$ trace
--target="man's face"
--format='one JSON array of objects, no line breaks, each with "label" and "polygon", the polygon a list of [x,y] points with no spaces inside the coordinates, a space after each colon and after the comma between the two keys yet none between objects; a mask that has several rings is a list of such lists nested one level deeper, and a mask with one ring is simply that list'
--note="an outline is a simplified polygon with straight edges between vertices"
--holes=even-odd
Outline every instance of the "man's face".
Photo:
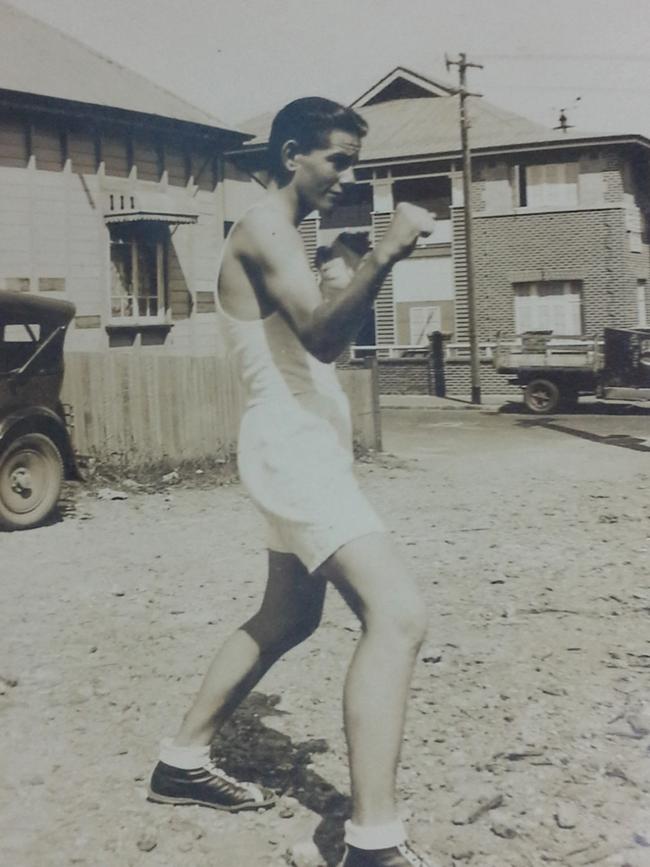
[{"label": "man's face", "polygon": [[358,161],[361,143],[359,136],[339,130],[334,130],[329,134],[327,146],[316,148],[307,153],[298,153],[295,159],[298,166],[295,175],[296,184],[302,198],[311,208],[326,212],[331,211],[343,197],[344,185],[354,183],[353,165]]}]

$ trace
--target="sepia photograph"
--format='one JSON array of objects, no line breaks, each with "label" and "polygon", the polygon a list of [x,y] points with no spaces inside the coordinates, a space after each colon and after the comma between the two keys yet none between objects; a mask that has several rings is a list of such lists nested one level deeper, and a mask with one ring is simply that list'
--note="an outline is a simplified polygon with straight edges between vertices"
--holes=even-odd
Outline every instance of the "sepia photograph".
[{"label": "sepia photograph", "polygon": [[650,867],[650,214],[650,6],[642,0],[410,0],[0,0],[0,721],[0,864],[19,867]]}]

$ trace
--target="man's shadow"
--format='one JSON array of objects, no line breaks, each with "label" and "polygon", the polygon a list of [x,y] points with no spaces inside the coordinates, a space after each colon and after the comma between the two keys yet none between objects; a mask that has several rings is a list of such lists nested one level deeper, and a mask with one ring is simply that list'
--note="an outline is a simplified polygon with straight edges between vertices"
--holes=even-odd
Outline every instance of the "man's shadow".
[{"label": "man's shadow", "polygon": [[343,854],[343,823],[350,813],[350,799],[308,767],[314,754],[328,752],[329,746],[325,739],[313,739],[295,743],[286,735],[264,725],[263,718],[287,715],[278,707],[281,696],[252,692],[220,732],[217,745],[218,763],[227,772],[240,779],[251,780],[296,798],[302,805],[320,816],[321,820],[314,834],[314,841],[328,866],[338,864]]}]

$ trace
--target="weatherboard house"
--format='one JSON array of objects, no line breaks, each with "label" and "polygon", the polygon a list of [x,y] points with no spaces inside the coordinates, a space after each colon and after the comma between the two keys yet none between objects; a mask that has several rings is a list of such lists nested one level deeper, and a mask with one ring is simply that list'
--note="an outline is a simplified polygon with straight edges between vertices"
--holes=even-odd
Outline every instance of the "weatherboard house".
[{"label": "weatherboard house", "polygon": [[130,348],[184,355],[215,351],[214,283],[224,224],[224,151],[241,146],[247,136],[49,26],[0,2],[0,289],[24,291],[70,300],[76,305],[76,316],[65,345],[71,350],[116,352]]},{"label": "weatherboard house", "polygon": [[[650,206],[650,141],[640,135],[588,135],[575,130],[550,130],[479,98],[468,99],[471,123],[473,240],[478,334],[487,354],[497,335],[513,336],[529,330],[550,330],[556,335],[595,335],[606,326],[647,325],[647,288],[650,269],[647,216]],[[437,232],[394,268],[376,301],[374,322],[368,322],[356,341],[387,360],[381,364],[381,390],[428,392],[432,376],[414,347],[425,344],[431,331],[450,335],[447,371],[448,385],[469,391],[467,282],[458,94],[453,88],[403,68],[395,69],[352,103],[370,124],[354,186],[344,207],[329,218],[312,215],[303,229],[310,252],[342,230],[367,231],[376,241],[386,229],[397,202],[410,201],[436,212]],[[239,169],[239,183],[253,197],[258,191],[250,176],[263,181],[263,157],[272,115],[266,115],[243,125],[257,135],[230,158]],[[504,386],[487,359],[481,369],[485,390],[497,390]]]}]

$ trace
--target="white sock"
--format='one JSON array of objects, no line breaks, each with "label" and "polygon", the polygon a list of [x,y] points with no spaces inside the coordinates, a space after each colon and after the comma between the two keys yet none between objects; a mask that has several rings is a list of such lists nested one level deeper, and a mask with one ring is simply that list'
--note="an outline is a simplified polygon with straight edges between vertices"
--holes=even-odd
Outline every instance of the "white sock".
[{"label": "white sock", "polygon": [[176,768],[188,770],[201,767],[210,759],[210,746],[196,747],[186,747],[174,745],[172,738],[164,738],[161,742],[159,757],[161,761]]},{"label": "white sock", "polygon": [[406,839],[406,833],[403,822],[398,819],[392,822],[374,826],[363,826],[357,825],[348,820],[345,824],[345,832],[344,839],[346,843],[356,848],[367,850],[391,848],[403,844]]}]

